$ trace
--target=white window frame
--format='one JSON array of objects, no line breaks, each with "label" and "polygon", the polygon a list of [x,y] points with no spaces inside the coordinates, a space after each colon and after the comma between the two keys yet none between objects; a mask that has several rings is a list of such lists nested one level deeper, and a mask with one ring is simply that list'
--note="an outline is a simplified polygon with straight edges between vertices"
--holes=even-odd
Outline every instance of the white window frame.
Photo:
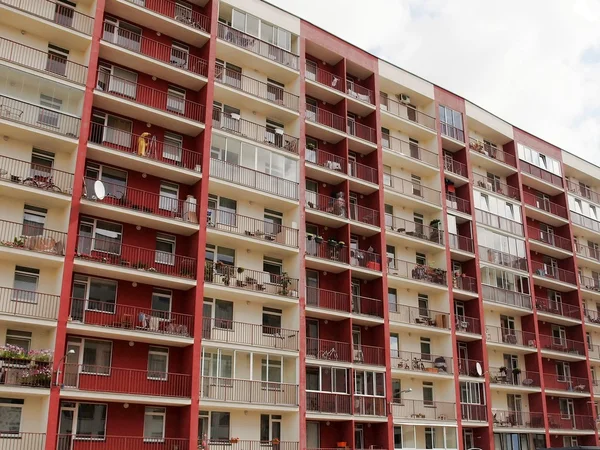
[{"label": "white window frame", "polygon": [[[86,284],[85,291],[85,304],[84,311],[91,311],[95,313],[116,314],[116,310],[117,308],[119,284],[117,280],[110,279],[90,276],[80,275],[75,275],[72,284]],[[92,280],[99,280],[103,282],[112,282],[116,285],[115,294],[115,300],[113,304],[113,311],[107,311],[89,307],[89,302],[96,302],[100,303],[100,301],[94,300],[89,298],[91,287]]]},{"label": "white window frame", "polygon": [[172,251],[171,253],[160,250],[155,250],[155,258],[154,262],[158,264],[173,266],[175,265],[176,253],[176,236],[163,233],[157,233],[156,238],[156,243],[160,242],[165,243],[172,245]]},{"label": "white window frame", "polygon": [[169,211],[175,217],[179,217],[181,213],[179,210],[179,196],[180,192],[179,188],[179,184],[161,180],[160,184],[159,193],[159,209],[163,211]]},{"label": "white window frame", "polygon": [[[90,218],[91,217],[83,216],[80,221],[79,228],[82,224],[91,225],[92,227],[92,234],[91,238],[93,242],[91,246],[91,251],[95,251],[101,253],[113,254],[118,256],[121,254],[121,250],[123,243],[123,225],[117,222],[110,221],[110,220]],[[96,237],[97,223],[98,221],[115,224],[121,226],[119,249],[119,253],[114,253],[104,250],[100,249],[96,249],[96,242],[99,238]]]},{"label": "white window frame", "polygon": [[[77,342],[73,341],[67,342],[76,345],[80,345],[79,356],[79,362],[78,360],[79,372],[81,374],[90,374],[98,376],[110,376],[112,371],[112,358],[114,353],[114,349],[113,342],[109,340],[104,339],[88,338],[82,338]],[[84,370],[84,354],[86,343],[91,341],[92,342],[108,342],[110,345],[110,354],[108,367],[108,371],[105,373],[96,371],[96,372]],[[94,366],[99,367],[95,363]]]},{"label": "white window frame", "polygon": [[[168,381],[169,363],[169,347],[164,347],[151,345],[148,350],[147,373],[147,380],[164,381]],[[151,374],[159,374],[159,372],[154,370],[151,370],[150,365],[150,355],[162,356],[166,356],[165,363],[165,371],[160,373],[160,374],[164,376],[151,376]]]},{"label": "white window frame", "polygon": [[[143,442],[148,443],[160,443],[164,442],[165,438],[166,418],[166,408],[162,407],[146,406],[144,413],[144,435]],[[146,416],[158,417],[162,417],[162,438],[152,438],[146,437]],[[155,410],[157,411],[148,411],[151,409]],[[162,412],[158,412],[158,410],[162,410]]]},{"label": "white window frame", "polygon": [[[154,288],[152,292],[151,301],[151,311],[154,312],[160,313],[165,315],[165,317],[159,317],[159,320],[163,320],[170,321],[171,319],[172,306],[173,298],[173,294],[172,290],[161,288]],[[162,311],[154,309],[152,303],[154,296],[164,298],[168,298],[169,302],[169,306],[168,311]]]},{"label": "white window frame", "polygon": [[[2,431],[2,438],[11,438],[18,437],[21,432],[21,427],[23,420],[23,411],[24,407],[25,399],[14,398],[10,398],[10,400],[20,400],[24,403],[20,404],[16,403],[4,403],[0,401],[0,410],[3,408],[14,408],[19,409],[19,424],[18,426],[19,430],[15,432],[9,431]],[[6,398],[0,398],[0,400],[4,400]]]},{"label": "white window frame", "polygon": [[164,159],[180,163],[182,162],[183,152],[183,137],[182,135],[166,131],[163,138],[163,150],[162,155],[163,159]]},{"label": "white window frame", "polygon": [[[27,348],[20,346],[16,344],[11,345],[16,345],[24,349],[27,353],[27,351],[31,350],[32,339],[33,337],[33,332],[24,330],[20,330],[16,328],[7,328],[5,336],[5,344],[7,344],[9,339],[27,342]],[[11,334],[11,332],[23,333],[21,334]],[[29,336],[24,335],[29,332]]]},{"label": "white window frame", "polygon": [[166,107],[167,111],[183,115],[185,114],[186,96],[186,90],[182,88],[173,85],[169,85],[167,91],[167,105]]},{"label": "white window frame", "polygon": [[[16,265],[13,280],[13,294],[10,301],[14,301],[32,304],[37,304],[37,290],[39,286],[40,274],[38,269],[21,266]],[[25,277],[35,278],[35,289],[30,291],[21,290],[15,289],[16,277],[18,275]],[[33,293],[32,298],[27,298],[19,297],[19,292],[23,292],[27,296]],[[38,273],[34,273],[35,270]]]}]

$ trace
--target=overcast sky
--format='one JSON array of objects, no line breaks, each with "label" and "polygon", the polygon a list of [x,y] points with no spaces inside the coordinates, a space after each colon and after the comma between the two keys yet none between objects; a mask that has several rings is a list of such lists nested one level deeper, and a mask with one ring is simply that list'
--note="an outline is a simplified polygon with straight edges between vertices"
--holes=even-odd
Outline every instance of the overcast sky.
[{"label": "overcast sky", "polygon": [[466,98],[514,125],[600,165],[600,0],[306,0],[267,0],[376,55]]}]

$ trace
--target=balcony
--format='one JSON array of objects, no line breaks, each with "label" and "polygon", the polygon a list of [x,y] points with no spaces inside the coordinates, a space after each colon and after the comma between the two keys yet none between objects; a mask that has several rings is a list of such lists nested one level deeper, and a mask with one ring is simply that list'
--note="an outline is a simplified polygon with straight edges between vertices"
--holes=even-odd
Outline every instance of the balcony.
[{"label": "balcony", "polygon": [[[177,341],[186,342],[185,338],[192,338],[194,329],[194,316],[187,314],[155,310],[145,308],[114,303],[108,303],[83,299],[71,298],[71,304],[69,328],[81,333],[90,335],[95,333],[99,336],[113,337],[123,339],[127,336],[131,336],[148,341],[155,338],[159,341],[167,341],[171,338]],[[86,327],[92,327],[97,330],[91,330]]]},{"label": "balcony", "polygon": [[600,326],[600,312],[596,309],[592,310],[592,309],[585,308],[584,311],[585,321],[587,324],[591,324]]},{"label": "balcony", "polygon": [[568,432],[574,430],[585,430],[593,433],[596,428],[596,424],[591,414],[587,415],[572,415],[568,416],[563,414],[549,413],[547,416],[550,430],[564,430]]},{"label": "balcony", "polygon": [[[66,448],[77,450],[108,450],[119,449],[138,450],[151,448],[153,450],[165,450],[169,449],[189,450],[189,446],[190,438],[162,438],[155,441],[142,436],[138,437],[128,437],[107,435],[97,439],[88,436],[69,434],[59,435],[57,437],[57,443],[55,448],[62,450]],[[36,448],[23,447],[23,450],[39,450]],[[289,450],[297,450],[297,445],[295,449],[289,448]],[[212,448],[217,446],[211,443]],[[232,445],[228,442],[228,448]]]},{"label": "balcony", "polygon": [[446,137],[447,141],[443,143],[447,146],[449,150],[457,150],[464,147],[465,137],[464,131],[448,123],[442,121],[440,122],[441,128],[441,134],[443,139]]},{"label": "balcony", "polygon": [[444,163],[444,170],[449,178],[453,179],[458,181],[457,185],[465,184],[466,180],[464,179],[468,178],[468,170],[466,164],[456,160],[449,156],[445,156],[443,161]]},{"label": "balcony", "polygon": [[446,192],[446,205],[448,209],[467,215],[470,215],[471,213],[470,201],[466,199],[461,198],[452,193]]},{"label": "balcony", "polygon": [[383,347],[379,347],[361,344],[354,344],[353,349],[353,363],[358,364],[372,365],[379,366],[386,366],[385,350]]},{"label": "balcony", "polygon": [[586,245],[576,242],[575,245],[575,250],[578,256],[589,259],[594,261],[594,263],[600,264],[600,249]]},{"label": "balcony", "polygon": [[557,352],[583,358],[585,357],[585,346],[584,342],[553,336],[539,334],[539,346],[543,353],[545,351]]},{"label": "balcony", "polygon": [[455,331],[458,333],[466,334],[481,335],[481,324],[479,319],[474,317],[463,316],[455,315],[456,322]]},{"label": "balcony", "polygon": [[596,277],[591,277],[580,275],[579,276],[580,288],[597,293],[600,293],[600,279]]},{"label": "balcony", "polygon": [[596,204],[600,204],[600,194],[597,192],[582,184],[576,183],[572,181],[567,179],[566,182],[568,191],[588,200]]},{"label": "balcony", "polygon": [[95,106],[112,111],[117,111],[121,114],[140,121],[156,124],[164,128],[192,136],[196,136],[204,129],[205,107],[199,103],[188,100],[151,87],[120,78],[103,71],[98,71],[97,77]]},{"label": "balcony", "polygon": [[[475,277],[468,276],[465,274],[453,274],[453,293],[455,298],[461,299],[465,299],[462,293],[455,291],[465,291],[477,295],[478,291],[477,281]],[[472,298],[471,296],[467,298]]]},{"label": "balcony", "polygon": [[444,232],[437,227],[433,227],[401,218],[386,214],[385,218],[386,226],[386,230],[391,231],[390,235],[385,238],[401,241],[411,241],[411,248],[416,247],[415,250],[424,249],[430,249],[435,245],[437,249],[444,245]]},{"label": "balcony", "polygon": [[240,267],[236,267],[224,264],[219,262],[215,263],[206,262],[204,272],[204,281],[213,285],[238,289],[246,291],[255,292],[263,297],[266,294],[294,298],[298,298],[298,279],[289,277],[285,272],[281,275]]},{"label": "balcony", "polygon": [[485,247],[480,245],[479,248],[479,257],[481,261],[490,263],[518,270],[527,271],[528,269],[527,258],[509,254],[495,249]]},{"label": "balcony", "polygon": [[573,224],[580,227],[593,232],[587,234],[596,237],[595,233],[600,233],[600,222],[594,219],[585,216],[574,211],[570,211],[571,220]]},{"label": "balcony", "polygon": [[45,321],[56,321],[58,317],[58,310],[61,296],[37,292],[21,290],[4,287],[0,287],[0,315],[14,317],[10,319],[5,317],[4,320],[9,321],[20,321],[25,323],[24,318],[37,320],[38,319]]},{"label": "balcony", "polygon": [[456,403],[406,399],[396,399],[391,403],[392,415],[394,419],[404,419],[434,421],[452,421],[456,420]]},{"label": "balcony", "polygon": [[[311,135],[318,139],[325,140],[336,143],[345,137],[347,122],[346,118],[342,116],[307,103],[306,107],[305,118],[307,122],[307,127],[311,127],[310,135]],[[319,125],[316,127],[310,126],[310,122]]]},{"label": "balcony", "polygon": [[[209,342],[239,345],[295,352],[299,351],[299,332],[295,330],[266,326],[259,324],[247,323],[222,319],[203,318],[203,332],[202,339]],[[207,342],[202,345],[209,345]]]},{"label": "balcony", "polygon": [[144,370],[140,370],[83,364],[77,364],[65,363],[62,376],[63,394],[68,397],[71,390],[110,394],[120,394],[114,398],[123,400],[123,396],[153,396],[155,402],[170,402],[168,398],[189,398],[191,394],[191,376],[186,374],[155,372]]},{"label": "balcony", "polygon": [[514,173],[516,170],[516,157],[482,141],[470,137],[469,144],[469,148],[471,151],[471,155],[477,160],[489,161],[488,163],[480,164],[483,168],[494,170],[500,166],[496,162],[507,165],[511,167],[510,173]]},{"label": "balcony", "polygon": [[45,52],[2,37],[0,37],[0,59],[45,74],[55,77],[61,80],[69,81],[81,85],[85,85],[87,74],[87,67],[51,53]]},{"label": "balcony", "polygon": [[525,388],[540,388],[540,376],[539,372],[515,370],[509,368],[489,367],[490,379],[490,383],[501,386]]},{"label": "balcony", "polygon": [[[374,318],[383,318],[383,303],[380,299],[352,294],[352,314],[362,316],[368,316]],[[354,322],[358,322],[358,318],[354,318]]]},{"label": "balcony", "polygon": [[453,371],[452,357],[434,355],[423,353],[417,353],[402,351],[392,350],[391,359],[391,366],[392,370],[403,370],[413,372],[418,372],[436,375],[451,375]]},{"label": "balcony", "polygon": [[449,247],[453,250],[474,254],[474,242],[472,238],[466,236],[462,236],[455,234],[449,233],[448,238],[449,236]]},{"label": "balcony", "polygon": [[[314,147],[310,148],[307,147],[305,160],[307,164],[307,171],[317,173],[316,177],[325,181],[337,184],[343,180],[348,171],[348,164],[347,159]],[[312,168],[312,165],[320,167],[317,169]]]},{"label": "balcony", "polygon": [[486,336],[488,344],[491,343],[526,348],[532,352],[536,352],[536,342],[535,333],[501,327],[490,326],[486,326]]},{"label": "balcony", "polygon": [[369,416],[374,416],[385,417],[387,413],[386,408],[386,399],[383,397],[366,396],[360,395],[354,395],[354,415]]},{"label": "balcony", "polygon": [[23,450],[44,450],[46,442],[46,433],[20,432],[14,433],[8,432],[3,434],[2,439],[4,443],[3,446],[6,445],[6,449]]},{"label": "balcony", "polygon": [[526,209],[527,216],[550,225],[556,226],[560,226],[564,224],[568,221],[567,209],[560,205],[551,201],[528,192],[523,192],[523,199]]},{"label": "balcony", "polygon": [[545,429],[544,420],[544,412],[514,411],[507,411],[493,410],[494,427],[509,428],[538,428]]},{"label": "balcony", "polygon": [[349,161],[348,166],[348,175],[352,178],[374,184],[379,184],[378,173],[377,169],[363,164],[358,163],[355,161]]},{"label": "balcony", "polygon": [[[327,242],[317,242],[307,238],[306,256],[313,257],[321,260],[325,260],[342,265],[350,264],[351,266],[372,271],[381,271],[381,256],[376,253],[359,249],[348,249],[347,247],[340,245],[337,241],[331,240]],[[331,270],[340,272],[345,269],[342,267],[332,267],[326,266]]]},{"label": "balcony", "polygon": [[413,280],[421,283],[425,283],[440,286],[447,286],[447,272],[444,270],[397,259],[388,259],[388,274],[394,276],[404,279]]},{"label": "balcony", "polygon": [[331,290],[321,289],[316,287],[306,286],[306,303],[307,307],[347,313],[351,311],[350,296],[347,294]]},{"label": "balcony", "polygon": [[0,248],[6,257],[17,263],[23,263],[27,262],[31,263],[33,254],[37,254],[40,258],[44,258],[47,263],[54,263],[60,265],[64,258],[65,247],[67,239],[67,234],[63,232],[48,229],[40,227],[13,222],[0,220]]},{"label": "balcony", "polygon": [[228,185],[233,184],[245,187],[289,201],[298,201],[299,196],[298,189],[298,183],[286,179],[271,175],[225,161],[217,159],[211,157],[210,164],[210,176],[223,181]]},{"label": "balcony", "polygon": [[426,332],[430,329],[434,330],[445,331],[450,330],[450,317],[449,313],[436,311],[423,308],[401,305],[390,303],[388,308],[389,312],[389,321],[394,322],[413,325],[419,328],[421,331]]},{"label": "balcony", "polygon": [[545,390],[565,391],[583,394],[586,393],[590,393],[590,387],[588,378],[568,376],[567,377],[560,375],[545,372],[544,377]]},{"label": "balcony", "polygon": [[462,403],[461,401],[461,414],[463,422],[487,422],[487,406],[483,404],[476,404]]},{"label": "balcony", "polygon": [[353,362],[353,358],[351,350],[351,346],[349,343],[315,338],[306,337],[306,354],[307,358],[314,358],[323,361],[337,361],[350,363]]},{"label": "balcony", "polygon": [[[405,126],[410,129],[410,134],[420,138],[427,138],[436,133],[436,118],[418,110],[415,106],[399,102],[392,98],[380,95],[380,102],[382,125],[388,128],[401,128]],[[398,119],[400,119],[402,125],[398,126]]]},{"label": "balcony", "polygon": [[239,403],[255,405],[265,405],[273,407],[298,407],[298,385],[285,383],[214,377],[203,376],[201,381],[200,392],[200,397],[201,401],[215,401],[220,403]]},{"label": "balcony", "polygon": [[[349,119],[348,118],[347,124],[347,128],[346,130],[349,135],[353,137],[369,143],[374,145],[369,145],[357,147],[356,150],[361,150],[368,151],[369,148],[376,146],[377,140],[377,134],[375,129],[373,128]],[[353,149],[355,145],[350,142],[350,148]]]},{"label": "balcony", "polygon": [[523,308],[521,309],[532,310],[532,305],[531,296],[525,293],[521,293],[516,291],[504,289],[487,285],[482,285],[483,296],[483,300],[486,301],[510,307]]},{"label": "balcony", "polygon": [[484,225],[506,232],[519,236],[524,236],[524,228],[523,224],[476,208],[475,211],[475,217],[476,221]]},{"label": "balcony", "polygon": [[[343,88],[342,77],[338,76],[319,67],[315,64],[312,64],[307,62],[305,75],[306,79],[317,84],[325,86],[327,89],[327,97],[319,97],[330,103],[337,103],[341,97],[335,95],[330,92],[332,90],[336,91],[340,94],[343,94]],[[312,91],[308,93],[312,96],[311,92],[316,92]]]},{"label": "balcony", "polygon": [[52,363],[50,354],[49,360],[22,359],[3,357],[0,362],[2,365],[2,377],[0,383],[0,388],[7,387],[7,392],[14,391],[21,389],[33,389],[38,390],[50,388],[52,376]]},{"label": "balcony", "polygon": [[520,193],[518,188],[507,184],[477,173],[473,173],[473,182],[478,188],[513,199],[519,201],[520,199]]},{"label": "balcony", "polygon": [[564,251],[572,253],[573,249],[572,242],[571,240],[557,235],[556,234],[543,231],[535,227],[529,226],[527,227],[529,239],[545,245],[539,247],[543,252],[548,251],[553,253],[553,255],[560,254],[564,257]]},{"label": "balcony", "polygon": [[576,283],[576,275],[574,272],[560,268],[551,266],[537,261],[532,261],[531,263],[533,275],[536,282],[536,284],[548,287],[552,287],[557,286],[555,282],[564,283],[571,285],[575,288]]},{"label": "balcony", "polygon": [[345,393],[336,393],[324,392],[306,391],[306,405],[307,413],[340,414],[349,415],[353,413],[352,408],[352,395]]},{"label": "balcony", "polygon": [[483,371],[483,361],[479,360],[459,358],[458,363],[458,372],[460,376],[467,376],[476,378],[480,378],[480,375],[478,374],[477,367],[478,363]]},{"label": "balcony", "polygon": [[579,307],[577,306],[551,300],[546,297],[536,297],[535,302],[538,313],[546,313],[555,316],[580,321],[581,319],[581,312]]},{"label": "balcony", "polygon": [[396,154],[401,155],[407,158],[406,162],[408,167],[412,169],[419,167],[423,164],[433,169],[437,169],[439,166],[439,158],[438,154],[430,151],[421,147],[416,143],[402,140],[386,134],[382,134],[382,147]]},{"label": "balcony", "polygon": [[421,185],[421,183],[388,174],[384,174],[384,185],[387,190],[401,195],[416,201],[415,203],[420,206],[422,202],[433,206],[433,210],[438,210],[442,207],[441,198],[441,191]]},{"label": "balcony", "polygon": [[347,82],[346,92],[349,97],[370,105],[375,106],[375,97],[373,91],[363,86],[359,85],[354,82]]},{"label": "balcony", "polygon": [[177,180],[191,185],[196,183],[201,177],[202,153],[192,151],[158,140],[145,133],[140,135],[92,122],[90,126],[90,132],[87,153],[88,157],[97,161],[117,165],[135,171],[152,175],[157,177]]},{"label": "balcony", "polygon": [[546,183],[552,186],[549,193],[551,193],[563,190],[563,178],[551,172],[533,165],[523,160],[519,160],[520,171],[526,179],[530,180],[535,184],[535,188],[547,188]]}]

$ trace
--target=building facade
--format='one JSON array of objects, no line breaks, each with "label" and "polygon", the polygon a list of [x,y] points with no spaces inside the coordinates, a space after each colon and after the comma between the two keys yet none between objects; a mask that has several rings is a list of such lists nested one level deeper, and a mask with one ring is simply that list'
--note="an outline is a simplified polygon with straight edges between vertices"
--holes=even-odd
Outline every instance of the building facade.
[{"label": "building facade", "polygon": [[369,54],[296,17],[259,0],[0,0],[0,448],[26,450],[273,450],[405,448],[527,450],[549,446],[598,445],[596,399],[600,351],[600,169],[500,119],[468,101]]}]

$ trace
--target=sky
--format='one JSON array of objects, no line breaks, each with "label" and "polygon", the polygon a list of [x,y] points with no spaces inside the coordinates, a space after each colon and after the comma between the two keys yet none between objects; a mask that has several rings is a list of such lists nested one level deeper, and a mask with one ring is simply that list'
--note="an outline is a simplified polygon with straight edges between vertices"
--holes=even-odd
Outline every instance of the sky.
[{"label": "sky", "polygon": [[371,53],[465,98],[514,125],[578,156],[600,165],[600,0],[305,0],[267,0],[271,3],[295,14]]}]

